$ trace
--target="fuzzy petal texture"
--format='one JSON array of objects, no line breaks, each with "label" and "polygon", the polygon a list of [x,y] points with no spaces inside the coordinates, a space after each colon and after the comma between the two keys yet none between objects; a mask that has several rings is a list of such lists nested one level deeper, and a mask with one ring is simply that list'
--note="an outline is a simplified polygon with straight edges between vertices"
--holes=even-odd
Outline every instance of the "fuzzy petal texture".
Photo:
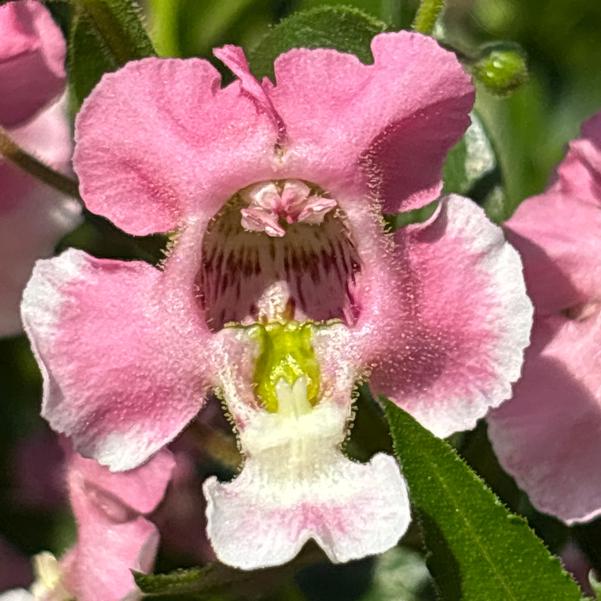
[{"label": "fuzzy petal texture", "polygon": [[76,545],[63,560],[65,586],[80,601],[121,601],[136,588],[130,569],[147,572],[152,569],[158,545],[158,533],[154,525],[141,515],[153,510],[163,497],[174,467],[173,456],[167,451],[162,451],[138,469],[120,474],[113,474],[93,461],[73,454],[68,471],[68,479],[72,505],[78,527],[78,539]]},{"label": "fuzzy petal texture", "polygon": [[171,440],[201,408],[208,385],[206,368],[210,351],[200,313],[195,305],[192,290],[173,282],[171,277],[146,263],[95,259],[78,250],[69,250],[54,259],[38,262],[25,292],[22,308],[23,320],[44,376],[44,396],[42,412],[53,428],[71,438],[78,452],[118,471],[136,467]]},{"label": "fuzzy petal texture", "polygon": [[473,428],[476,421],[511,395],[511,385],[520,375],[524,349],[528,345],[532,318],[532,307],[526,294],[519,254],[505,241],[501,229],[488,220],[481,208],[468,199],[452,196],[442,201],[437,214],[425,225],[411,226],[396,233],[397,259],[402,279],[392,284],[398,290],[397,307],[383,314],[395,317],[381,320],[379,329],[365,338],[363,351],[374,365],[370,382],[375,390],[390,397],[438,436]]},{"label": "fuzzy petal texture", "polygon": [[66,46],[61,30],[54,22],[48,10],[39,2],[31,0],[22,0],[7,3],[0,7],[0,124],[6,127],[12,127],[29,119],[63,91],[65,82],[65,70],[64,66]]},{"label": "fuzzy petal texture", "polygon": [[491,414],[488,418],[490,440],[502,465],[516,480],[519,486],[527,492],[532,502],[540,511],[554,515],[568,524],[589,521],[601,515],[601,473],[599,469],[599,458],[601,454],[601,398],[598,393],[601,387],[601,313],[597,313],[581,321],[558,317],[541,317],[536,320],[532,345],[527,352],[523,376],[515,386],[513,398]]},{"label": "fuzzy petal texture", "polygon": [[[21,171],[11,164],[0,159],[0,268],[0,336],[14,335],[20,332],[22,328],[19,310],[21,296],[36,259],[50,255],[59,239],[81,221],[80,205],[74,200],[66,197]],[[64,172],[68,170],[72,146],[64,99],[56,103],[26,125],[11,130],[10,134],[16,142],[58,170]]]},{"label": "fuzzy petal texture", "polygon": [[221,90],[219,73],[205,60],[194,59],[184,60],[150,58],[131,62],[117,72],[105,75],[84,103],[76,122],[76,148],[74,166],[80,180],[81,193],[89,209],[110,219],[123,230],[136,235],[172,230],[182,224],[185,216],[200,212],[210,216],[237,190],[266,177],[277,133],[269,117],[257,108],[251,98],[242,92],[239,81]]},{"label": "fuzzy petal texture", "polygon": [[333,188],[347,188],[351,182],[363,188],[368,187],[373,195],[383,201],[385,211],[407,210],[424,204],[438,196],[441,189],[441,169],[446,153],[459,139],[469,124],[469,112],[473,103],[473,89],[470,80],[453,53],[444,50],[432,38],[415,33],[402,32],[377,35],[372,42],[374,65],[364,65],[355,56],[325,49],[296,49],[281,55],[275,62],[276,85],[270,93],[275,107],[285,123],[288,139],[284,161],[297,175]]},{"label": "fuzzy petal texture", "polygon": [[248,454],[242,473],[231,483],[220,483],[214,477],[207,480],[203,486],[207,501],[207,533],[218,558],[229,565],[248,570],[283,564],[292,559],[309,539],[314,539],[333,562],[339,563],[382,552],[395,545],[408,527],[410,514],[407,490],[394,458],[378,454],[367,464],[356,463],[344,457],[337,447],[344,437],[344,411],[327,403],[294,421],[275,414],[263,414],[244,431],[241,441]]}]

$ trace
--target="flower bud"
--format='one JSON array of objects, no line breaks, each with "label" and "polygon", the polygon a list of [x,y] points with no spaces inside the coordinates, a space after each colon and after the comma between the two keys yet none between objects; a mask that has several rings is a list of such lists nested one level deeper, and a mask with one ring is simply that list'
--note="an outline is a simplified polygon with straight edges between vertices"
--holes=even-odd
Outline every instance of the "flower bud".
[{"label": "flower bud", "polygon": [[499,95],[508,95],[528,80],[528,70],[523,50],[516,44],[504,42],[490,44],[482,47],[479,57],[472,66],[472,71],[476,79],[486,86],[492,93]]}]

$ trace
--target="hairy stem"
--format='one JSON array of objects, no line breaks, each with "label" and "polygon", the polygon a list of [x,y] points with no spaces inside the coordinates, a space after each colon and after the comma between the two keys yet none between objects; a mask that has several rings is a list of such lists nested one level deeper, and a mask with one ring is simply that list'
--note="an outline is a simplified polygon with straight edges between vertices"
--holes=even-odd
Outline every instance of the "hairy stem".
[{"label": "hairy stem", "polygon": [[35,177],[48,185],[69,196],[79,199],[78,185],[77,181],[54,170],[27,152],[12,140],[7,131],[0,126],[0,154],[24,171]]},{"label": "hairy stem", "polygon": [[437,19],[444,6],[444,0],[421,0],[416,16],[413,23],[413,29],[418,32],[429,35],[433,30]]}]

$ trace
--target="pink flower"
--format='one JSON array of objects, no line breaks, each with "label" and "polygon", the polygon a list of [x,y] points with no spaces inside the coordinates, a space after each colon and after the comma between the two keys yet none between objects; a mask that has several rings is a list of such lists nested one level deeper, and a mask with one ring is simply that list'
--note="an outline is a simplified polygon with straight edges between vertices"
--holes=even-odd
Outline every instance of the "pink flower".
[{"label": "pink flower", "polygon": [[14,590],[0,596],[2,600],[68,601],[75,598],[79,601],[123,601],[137,590],[130,570],[148,572],[153,568],[159,537],[156,527],[144,516],[153,511],[162,499],[174,466],[174,461],[170,452],[165,450],[155,455],[149,462],[133,471],[115,474],[91,460],[70,452],[67,470],[67,478],[72,508],[76,519],[78,535],[76,545],[58,562],[49,552],[35,557],[36,579],[30,591]]},{"label": "pink flower", "polygon": [[522,254],[528,291],[536,307],[532,343],[526,354],[524,375],[515,387],[513,399],[491,415],[489,422],[489,435],[502,465],[528,494],[533,504],[541,511],[555,515],[568,524],[590,520],[601,515],[601,478],[598,465],[601,449],[601,280],[600,242],[601,236],[601,113],[584,124],[581,137],[571,143],[566,157],[559,167],[556,179],[547,191],[523,202],[507,224],[508,237]]},{"label": "pink flower", "polygon": [[373,42],[374,65],[362,65],[355,57],[330,50],[291,50],[275,62],[276,83],[254,80],[241,49],[226,47],[215,52],[240,79],[222,89],[218,73],[207,61],[146,59],[105,77],[86,102],[77,120],[75,166],[87,206],[134,235],[177,230],[167,259],[159,270],[145,263],[98,260],[76,250],[39,264],[24,296],[23,317],[45,377],[43,413],[55,429],[70,436],[79,451],[118,471],[135,467],[171,440],[197,414],[211,388],[223,397],[246,459],[241,473],[231,482],[205,481],[209,538],[219,560],[248,570],[291,560],[309,538],[315,539],[333,561],[340,562],[380,552],[396,544],[410,520],[406,488],[394,458],[379,453],[367,465],[348,460],[340,450],[352,421],[352,394],[356,383],[369,377],[375,391],[387,394],[441,436],[466,428],[509,395],[528,340],[531,308],[524,289],[519,258],[475,204],[456,196],[444,200],[430,223],[386,234],[380,212],[419,207],[439,196],[442,159],[467,126],[474,94],[471,83],[454,56],[423,35],[404,33],[378,35]]},{"label": "pink flower", "polygon": [[[54,102],[64,89],[65,77],[64,67],[65,43],[59,28],[55,25],[47,9],[37,2],[24,0],[0,5],[0,124],[18,144],[58,170],[68,170],[72,146],[64,101]],[[79,205],[37,181],[0,157],[0,298],[0,336],[16,334],[21,330],[19,307],[22,292],[36,259],[51,254],[58,239],[77,224],[80,212]]]}]

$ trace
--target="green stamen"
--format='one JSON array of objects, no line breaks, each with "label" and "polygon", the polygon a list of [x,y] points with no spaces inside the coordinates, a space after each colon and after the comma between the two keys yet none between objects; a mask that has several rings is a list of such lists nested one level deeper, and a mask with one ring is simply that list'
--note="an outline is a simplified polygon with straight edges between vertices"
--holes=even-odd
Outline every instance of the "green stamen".
[{"label": "green stamen", "polygon": [[251,335],[258,340],[261,348],[255,369],[254,380],[257,396],[265,408],[271,412],[277,412],[279,408],[277,389],[279,383],[283,381],[292,389],[296,381],[303,377],[306,381],[307,400],[312,407],[317,403],[320,383],[320,369],[312,346],[313,324],[309,323],[290,322],[278,323],[258,324],[252,328]]}]

